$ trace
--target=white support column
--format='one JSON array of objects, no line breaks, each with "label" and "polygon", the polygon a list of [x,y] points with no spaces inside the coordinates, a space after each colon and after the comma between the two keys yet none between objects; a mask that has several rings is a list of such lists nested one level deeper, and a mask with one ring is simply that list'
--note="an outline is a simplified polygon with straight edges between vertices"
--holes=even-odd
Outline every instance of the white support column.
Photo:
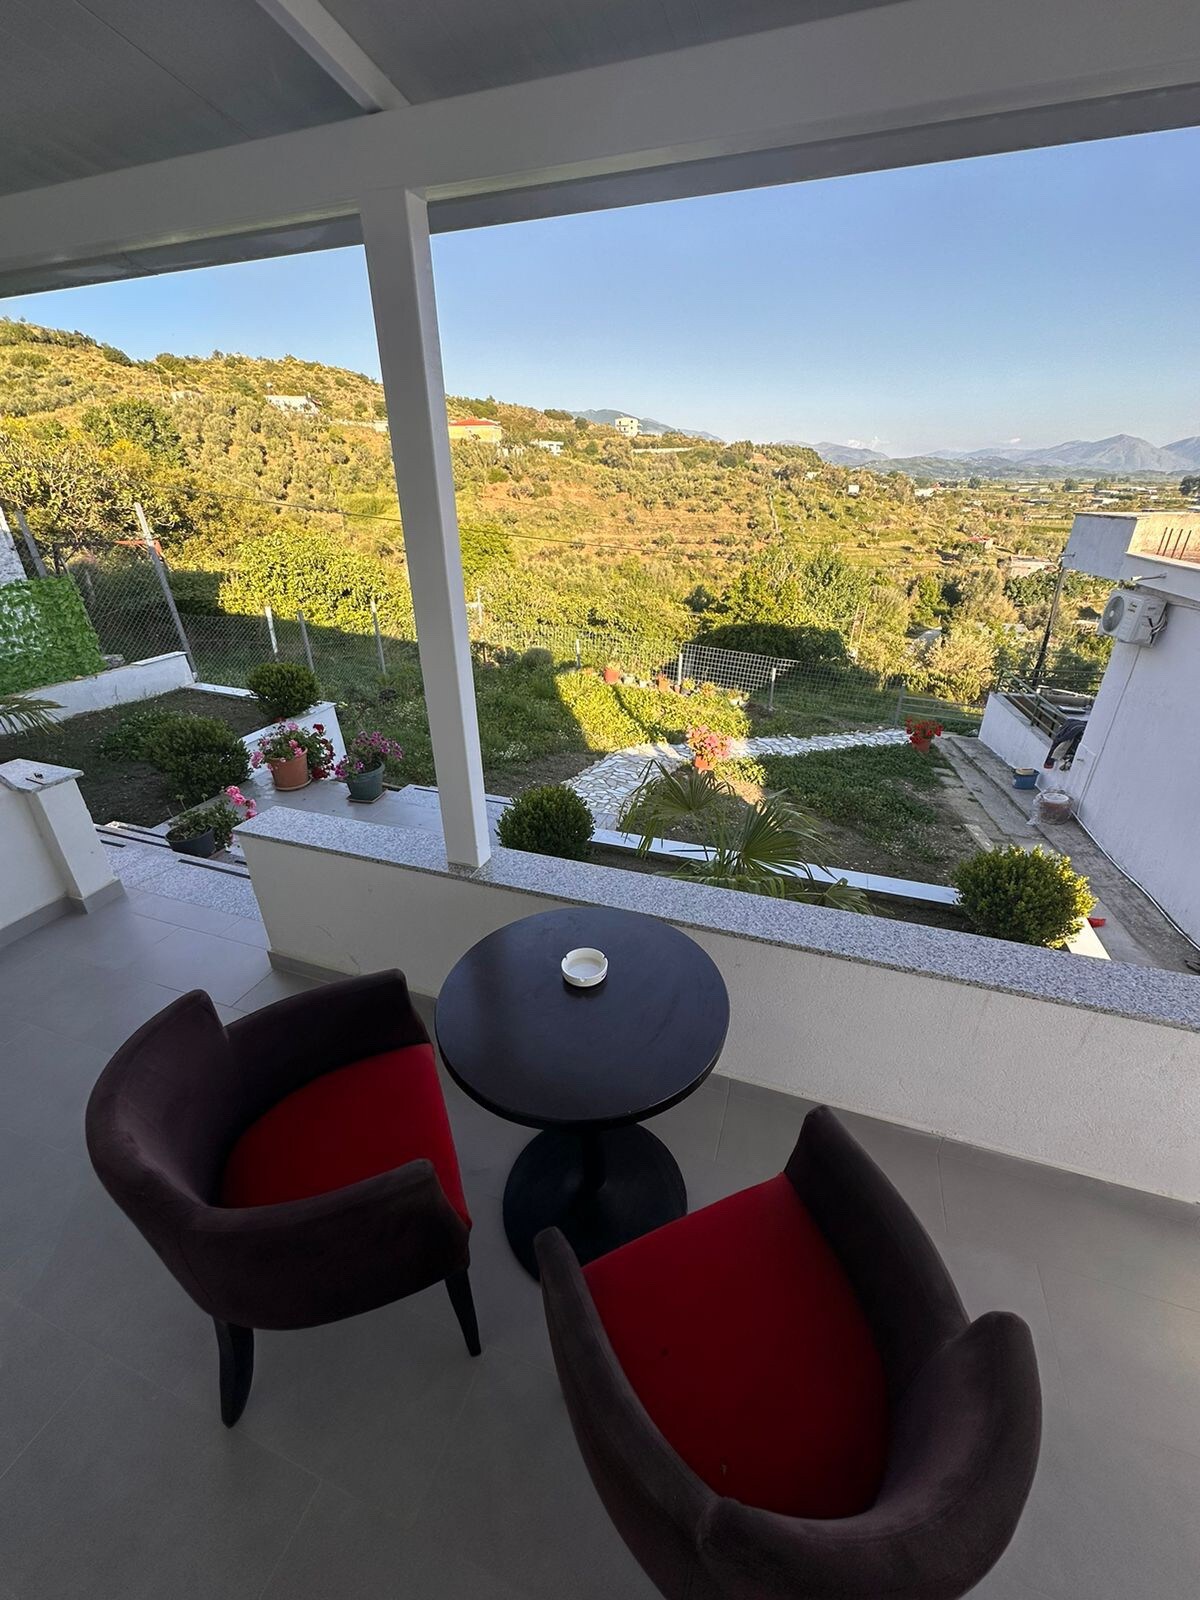
[{"label": "white support column", "polygon": [[426,206],[424,199],[404,190],[375,195],[362,205],[362,224],[393,458],[400,504],[446,851],[450,863],[474,867],[488,860],[490,847],[445,403]]}]

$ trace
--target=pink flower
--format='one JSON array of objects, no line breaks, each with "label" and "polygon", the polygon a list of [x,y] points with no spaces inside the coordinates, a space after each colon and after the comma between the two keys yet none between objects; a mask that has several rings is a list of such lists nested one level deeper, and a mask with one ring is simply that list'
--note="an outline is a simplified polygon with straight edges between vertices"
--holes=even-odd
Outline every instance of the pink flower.
[{"label": "pink flower", "polygon": [[262,764],[263,757],[261,751],[256,750],[251,755],[250,761],[252,767],[257,768]]}]

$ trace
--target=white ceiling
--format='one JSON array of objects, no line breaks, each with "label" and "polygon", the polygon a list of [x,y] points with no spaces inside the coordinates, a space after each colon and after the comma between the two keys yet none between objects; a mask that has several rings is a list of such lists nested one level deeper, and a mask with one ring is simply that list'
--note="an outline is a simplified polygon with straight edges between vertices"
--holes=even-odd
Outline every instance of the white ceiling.
[{"label": "white ceiling", "polygon": [[745,35],[886,4],[892,0],[322,0],[325,7],[411,103],[419,103]]},{"label": "white ceiling", "polygon": [[[398,92],[374,103],[423,102],[891,3],[887,0],[256,0],[0,0],[0,196],[362,115],[365,101],[322,45],[331,27],[359,66]],[[316,15],[317,37],[306,27]]]},{"label": "white ceiling", "polygon": [[333,121],[358,113],[358,105],[252,0],[0,0],[0,193],[10,193]]}]

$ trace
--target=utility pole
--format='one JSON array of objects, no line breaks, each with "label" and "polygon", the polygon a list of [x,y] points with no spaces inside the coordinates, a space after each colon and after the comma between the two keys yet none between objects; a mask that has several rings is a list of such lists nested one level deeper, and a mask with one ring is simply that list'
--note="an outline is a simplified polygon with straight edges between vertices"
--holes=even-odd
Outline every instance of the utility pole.
[{"label": "utility pole", "polygon": [[1044,671],[1051,638],[1057,616],[1066,570],[1060,561],[1055,588],[1045,629],[1033,671],[1031,685],[1035,692],[1039,691]]}]

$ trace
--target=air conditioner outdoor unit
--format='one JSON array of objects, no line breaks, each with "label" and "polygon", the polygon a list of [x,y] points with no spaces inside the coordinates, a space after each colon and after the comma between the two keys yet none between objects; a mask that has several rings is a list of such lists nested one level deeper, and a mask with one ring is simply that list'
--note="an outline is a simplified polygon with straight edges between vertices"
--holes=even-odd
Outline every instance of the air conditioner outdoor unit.
[{"label": "air conditioner outdoor unit", "polygon": [[1150,645],[1154,643],[1165,625],[1167,602],[1162,598],[1130,588],[1121,588],[1113,591],[1106,604],[1098,626],[1100,633],[1112,637],[1115,641],[1141,645]]}]

